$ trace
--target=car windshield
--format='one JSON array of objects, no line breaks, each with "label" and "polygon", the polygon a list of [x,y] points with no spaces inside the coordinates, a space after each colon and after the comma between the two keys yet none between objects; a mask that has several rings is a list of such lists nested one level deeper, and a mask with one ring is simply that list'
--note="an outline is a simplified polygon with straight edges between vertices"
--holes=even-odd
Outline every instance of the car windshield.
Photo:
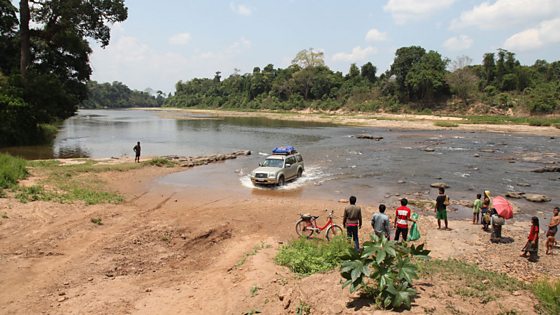
[{"label": "car windshield", "polygon": [[283,160],[277,159],[266,159],[262,165],[262,166],[266,167],[270,167],[281,168],[283,167]]}]

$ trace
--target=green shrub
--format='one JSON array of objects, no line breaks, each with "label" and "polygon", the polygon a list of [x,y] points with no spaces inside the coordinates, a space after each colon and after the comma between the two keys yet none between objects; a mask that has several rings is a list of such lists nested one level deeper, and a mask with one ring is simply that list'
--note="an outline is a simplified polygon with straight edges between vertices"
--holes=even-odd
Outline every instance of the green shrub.
[{"label": "green shrub", "polygon": [[412,261],[412,257],[428,257],[429,251],[423,249],[424,245],[415,246],[388,240],[384,236],[380,238],[373,234],[370,241],[365,242],[363,252],[359,253],[353,252],[342,261],[341,275],[344,279],[343,288],[348,286],[351,293],[359,289],[363,289],[371,294],[380,307],[397,309],[403,307],[410,309],[412,299],[416,296],[416,291],[412,287],[413,280],[418,278],[418,266]]},{"label": "green shrub", "polygon": [[539,300],[540,302],[538,308],[542,313],[549,314],[560,314],[560,280],[556,279],[557,280],[540,280],[533,283],[531,287],[532,291]]},{"label": "green shrub", "polygon": [[344,236],[337,236],[328,242],[318,239],[307,239],[303,238],[292,241],[286,245],[281,247],[275,259],[276,264],[288,267],[291,271],[303,275],[308,275],[319,272],[323,272],[334,269],[340,265],[343,256],[348,255],[352,248]]},{"label": "green shrub", "polygon": [[26,161],[20,158],[11,156],[12,155],[0,153],[0,189],[10,188],[16,185],[19,180],[25,178],[28,174],[26,167]]},{"label": "green shrub", "polygon": [[457,127],[460,125],[458,124],[453,122],[445,121],[437,121],[433,123],[435,124],[433,125],[440,127]]},{"label": "green shrub", "polygon": [[547,119],[535,118],[531,118],[529,119],[528,120],[528,124],[531,126],[551,126],[551,122],[546,120]]}]

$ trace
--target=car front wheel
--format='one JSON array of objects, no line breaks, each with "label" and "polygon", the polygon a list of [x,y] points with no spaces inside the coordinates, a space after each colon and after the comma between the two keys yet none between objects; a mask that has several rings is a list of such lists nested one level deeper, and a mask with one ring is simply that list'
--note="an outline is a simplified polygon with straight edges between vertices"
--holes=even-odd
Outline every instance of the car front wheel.
[{"label": "car front wheel", "polygon": [[284,176],[280,176],[278,180],[278,186],[284,186],[285,182],[285,180]]}]

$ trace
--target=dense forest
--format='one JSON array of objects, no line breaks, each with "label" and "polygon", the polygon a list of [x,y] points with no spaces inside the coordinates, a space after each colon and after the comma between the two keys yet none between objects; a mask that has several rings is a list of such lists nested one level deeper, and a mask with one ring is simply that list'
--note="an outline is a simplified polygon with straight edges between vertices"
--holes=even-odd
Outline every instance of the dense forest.
[{"label": "dense forest", "polygon": [[157,91],[155,96],[149,91],[142,91],[132,90],[127,86],[121,82],[105,83],[99,83],[95,81],[89,81],[86,86],[87,90],[87,99],[80,104],[80,108],[93,108],[97,109],[106,108],[146,107],[161,107],[165,100],[164,95],[162,91]]},{"label": "dense forest", "polygon": [[0,0],[0,121],[0,146],[42,142],[51,134],[56,132],[55,123],[75,114],[79,104],[87,98],[86,84],[89,80],[92,71],[89,61],[89,55],[92,51],[88,39],[94,40],[106,47],[110,42],[110,23],[125,21],[128,13],[123,0],[86,1],[78,0],[49,0],[41,1],[19,0],[19,9],[14,6],[10,0]]},{"label": "dense forest", "polygon": [[560,61],[548,62],[540,59],[530,66],[521,65],[512,52],[501,49],[494,53],[483,54],[481,65],[472,65],[470,57],[461,57],[451,61],[435,51],[416,46],[398,48],[393,63],[387,71],[378,76],[376,66],[369,61],[360,67],[355,64],[351,65],[347,74],[332,71],[325,65],[323,53],[312,49],[300,51],[287,69],[275,68],[271,63],[263,68],[255,67],[251,73],[241,74],[237,71],[222,81],[221,72],[216,72],[215,78],[197,78],[184,82],[178,81],[174,95],[166,100],[165,106],[255,109],[280,109],[285,110],[309,108],[323,110],[378,111],[400,112],[408,110],[420,111],[444,110],[461,113],[477,104],[484,104],[485,110],[496,108],[500,110],[514,109],[520,114],[540,114],[553,113],[560,108]]}]

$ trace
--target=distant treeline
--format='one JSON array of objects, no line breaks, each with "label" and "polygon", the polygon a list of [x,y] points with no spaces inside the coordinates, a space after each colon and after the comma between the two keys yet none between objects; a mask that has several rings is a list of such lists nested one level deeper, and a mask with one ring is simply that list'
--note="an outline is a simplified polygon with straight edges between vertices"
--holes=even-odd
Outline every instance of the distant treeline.
[{"label": "distant treeline", "polygon": [[81,108],[94,108],[98,109],[103,108],[115,108],[138,107],[161,107],[165,100],[164,95],[162,91],[157,91],[155,96],[148,91],[142,91],[132,90],[124,84],[116,81],[111,83],[99,83],[95,81],[89,81],[86,86],[87,88],[87,99],[83,101],[80,105]]},{"label": "distant treeline", "polygon": [[452,61],[435,51],[428,51],[418,46],[398,48],[391,68],[378,76],[376,67],[370,61],[359,67],[355,64],[351,65],[347,74],[333,71],[324,64],[323,52],[317,52],[312,49],[299,51],[289,67],[282,69],[269,64],[263,68],[255,67],[251,73],[241,74],[237,71],[224,80],[218,71],[214,78],[196,78],[185,82],[178,81],[174,95],[166,100],[165,106],[255,109],[277,109],[286,110],[310,108],[324,110],[379,111],[393,111],[414,110],[418,111],[445,110],[455,112],[465,111],[474,104],[482,104],[504,110],[512,108],[518,112],[531,114],[552,113],[560,108],[560,61],[548,62],[540,59],[530,66],[521,65],[514,53],[501,49],[494,53],[485,53],[480,65],[471,65],[472,60],[465,56]]}]

